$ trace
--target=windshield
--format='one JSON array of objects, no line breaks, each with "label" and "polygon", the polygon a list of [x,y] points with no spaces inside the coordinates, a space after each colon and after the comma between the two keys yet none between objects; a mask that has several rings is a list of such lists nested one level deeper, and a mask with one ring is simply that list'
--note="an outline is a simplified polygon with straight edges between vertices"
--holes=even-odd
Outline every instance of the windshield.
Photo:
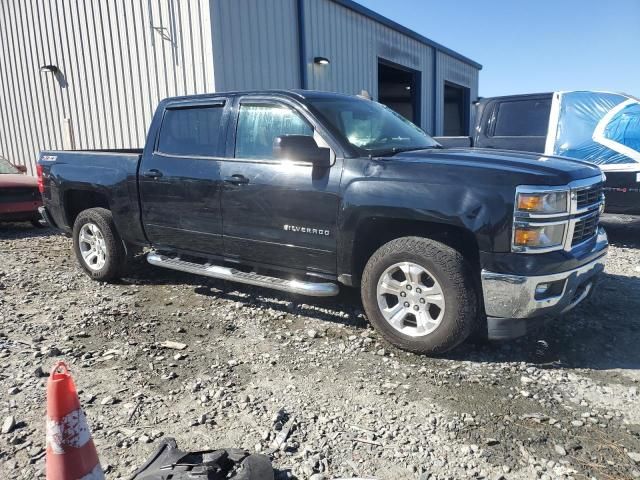
[{"label": "windshield", "polygon": [[0,174],[16,174],[20,173],[16,168],[7,161],[4,159],[0,158]]},{"label": "windshield", "polygon": [[418,127],[397,113],[383,105],[373,101],[351,97],[329,97],[325,98],[312,98],[308,100],[311,105],[333,128],[338,133],[363,154],[370,155],[379,155],[392,154],[402,151],[441,147],[438,143]]}]

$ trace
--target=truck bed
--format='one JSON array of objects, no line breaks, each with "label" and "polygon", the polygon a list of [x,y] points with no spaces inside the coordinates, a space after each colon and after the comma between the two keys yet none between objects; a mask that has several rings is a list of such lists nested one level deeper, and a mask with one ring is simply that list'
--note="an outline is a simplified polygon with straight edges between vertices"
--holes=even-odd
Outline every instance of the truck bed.
[{"label": "truck bed", "polygon": [[139,217],[139,204],[137,190],[137,180],[138,168],[143,149],[100,149],[98,150],[70,150],[42,151],[38,162],[44,187],[43,196],[49,214],[57,226],[67,232],[71,232],[77,211],[89,199],[112,210],[115,224],[120,232],[132,232],[133,238],[128,240],[144,239]]}]

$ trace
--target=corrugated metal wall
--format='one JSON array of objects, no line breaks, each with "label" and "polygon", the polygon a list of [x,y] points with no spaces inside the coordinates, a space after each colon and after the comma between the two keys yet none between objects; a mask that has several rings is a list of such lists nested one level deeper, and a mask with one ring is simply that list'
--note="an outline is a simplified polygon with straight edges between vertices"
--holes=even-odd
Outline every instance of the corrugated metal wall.
[{"label": "corrugated metal wall", "polygon": [[[74,148],[118,148],[142,146],[153,111],[159,100],[168,96],[228,90],[263,88],[297,88],[301,87],[297,0],[87,0],[79,2],[60,0],[2,0],[0,8],[0,155],[16,163],[28,165],[32,174],[39,149],[70,148],[70,140],[65,129],[65,118],[70,119]],[[366,90],[377,99],[377,59],[385,59],[421,72],[421,126],[431,133],[442,134],[444,80],[471,88],[471,100],[477,97],[478,69],[441,51],[435,57],[435,48],[332,0],[302,0],[305,20],[305,64],[308,88],[356,94]],[[39,72],[40,65],[58,65],[59,74]],[[315,56],[328,57],[332,64],[323,67],[312,63]]]},{"label": "corrugated metal wall", "polygon": [[[363,90],[368,91],[374,99],[378,99],[378,58],[385,59],[421,72],[421,126],[430,132],[432,127],[432,121],[433,49],[374,20],[329,0],[304,0],[306,41],[306,63],[308,75],[308,88],[313,89],[335,91],[352,94],[358,94]],[[328,57],[331,62],[329,66],[315,65],[312,60],[317,56]]]},{"label": "corrugated metal wall", "polygon": [[[443,127],[444,82],[448,81],[470,88],[471,100],[477,99],[478,81],[478,69],[439,50],[434,62],[435,48],[405,34],[351,8],[331,0],[302,0],[304,15],[304,57],[307,81],[306,88],[354,94],[366,89],[374,99],[378,98],[378,60],[383,59],[421,72],[420,111],[421,126],[429,132],[441,135]],[[274,88],[299,88],[301,84],[299,61],[298,0],[211,0],[217,91]],[[313,61],[317,55],[330,59],[330,66],[315,65]]]},{"label": "corrugated metal wall", "polygon": [[[462,86],[466,87],[470,89],[470,100],[475,101],[478,97],[479,70],[473,66],[452,57],[442,52],[438,52],[436,58],[436,85],[435,99],[436,97],[435,113],[437,121],[435,135],[439,136],[443,136],[444,102],[444,86],[446,81]],[[470,109],[472,116],[474,109]],[[471,118],[471,125],[473,125],[473,118]]]},{"label": "corrugated metal wall", "polygon": [[[142,146],[153,111],[159,100],[168,96],[214,91],[214,79],[209,0],[90,0],[75,2],[60,0],[3,0],[0,4],[0,144],[0,155],[15,163],[28,165],[32,174],[39,149],[69,148],[64,139],[64,118],[71,118],[75,148],[118,148]],[[60,74],[41,73],[38,67],[49,64],[58,66]]]},{"label": "corrugated metal wall", "polygon": [[300,88],[298,37],[296,6],[296,0],[211,0],[211,10],[214,46],[213,52],[216,68],[215,91],[263,89],[285,89]]}]

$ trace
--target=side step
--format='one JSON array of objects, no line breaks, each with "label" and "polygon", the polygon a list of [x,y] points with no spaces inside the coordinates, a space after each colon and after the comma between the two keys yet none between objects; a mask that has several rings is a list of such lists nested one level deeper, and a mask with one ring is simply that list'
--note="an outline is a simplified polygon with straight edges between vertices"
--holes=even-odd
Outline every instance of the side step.
[{"label": "side step", "polygon": [[148,263],[157,266],[199,275],[226,280],[303,295],[319,297],[336,296],[339,292],[339,285],[328,282],[323,283],[309,282],[298,280],[290,280],[241,271],[233,268],[215,265],[201,264],[184,261],[178,258],[168,257],[155,252],[150,252],[147,256]]}]

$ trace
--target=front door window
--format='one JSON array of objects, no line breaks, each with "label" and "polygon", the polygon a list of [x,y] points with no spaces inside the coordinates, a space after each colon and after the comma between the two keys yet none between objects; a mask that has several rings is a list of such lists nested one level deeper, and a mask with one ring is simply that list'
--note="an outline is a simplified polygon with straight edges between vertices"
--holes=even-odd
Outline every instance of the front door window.
[{"label": "front door window", "polygon": [[273,159],[273,142],[276,137],[287,135],[302,135],[313,136],[313,128],[299,115],[294,111],[284,106],[261,104],[242,104],[239,113],[236,141],[235,157],[246,159]]}]

